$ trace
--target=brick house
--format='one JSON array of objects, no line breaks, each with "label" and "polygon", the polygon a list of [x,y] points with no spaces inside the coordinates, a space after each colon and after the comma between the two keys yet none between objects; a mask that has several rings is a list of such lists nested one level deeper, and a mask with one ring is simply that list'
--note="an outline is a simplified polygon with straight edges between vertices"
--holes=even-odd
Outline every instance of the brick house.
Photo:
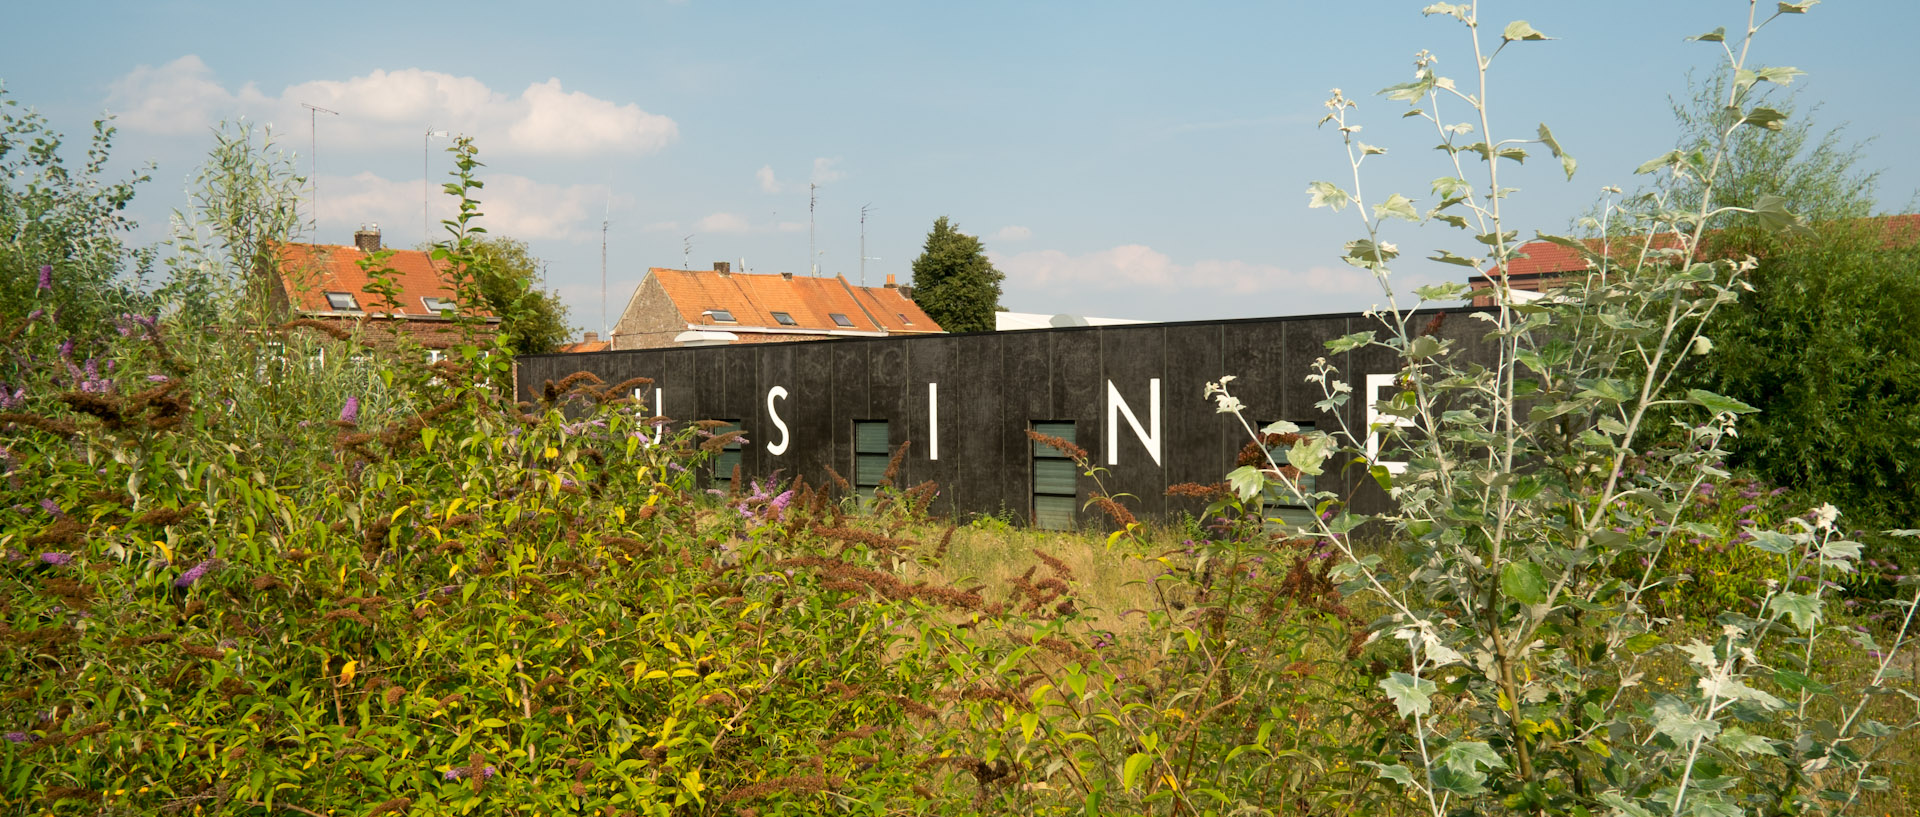
[{"label": "brick house", "polygon": [[455,303],[455,294],[442,274],[446,264],[434,261],[426,251],[394,250],[385,263],[398,273],[392,278],[399,291],[397,308],[390,307],[382,296],[366,291],[370,279],[360,263],[382,249],[378,226],[356,230],[354,245],[284,244],[278,247],[280,269],[271,294],[275,305],[295,317],[335,323],[348,330],[361,329],[364,342],[376,349],[393,350],[403,335],[428,350],[443,351],[461,342],[461,329],[446,312],[450,310],[483,318],[485,322],[472,329],[482,339],[489,338],[500,321],[483,307],[463,307]]},{"label": "brick house", "polygon": [[650,269],[627,304],[609,338],[615,351],[680,346],[789,342],[846,337],[879,337],[940,333],[944,331],[912,300],[910,288],[897,286],[891,274],[883,287],[852,286],[842,275],[832,278],[732,272],[727,262],[715,262],[713,270]]}]

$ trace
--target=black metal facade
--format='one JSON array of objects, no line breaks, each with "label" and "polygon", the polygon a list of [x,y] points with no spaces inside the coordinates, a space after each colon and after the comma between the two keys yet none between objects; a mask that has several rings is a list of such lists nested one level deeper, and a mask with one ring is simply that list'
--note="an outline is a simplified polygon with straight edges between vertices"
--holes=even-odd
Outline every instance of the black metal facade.
[{"label": "black metal facade", "polygon": [[[747,476],[802,475],[813,485],[828,482],[828,466],[851,480],[855,471],[855,423],[887,420],[891,446],[912,442],[896,484],[905,487],[933,479],[941,488],[933,510],[950,515],[1002,514],[1026,520],[1032,511],[1033,455],[1025,431],[1037,422],[1073,422],[1078,441],[1105,470],[1104,485],[1143,518],[1162,518],[1201,507],[1196,501],[1165,495],[1175,483],[1218,483],[1231,469],[1248,436],[1231,415],[1218,414],[1204,387],[1228,373],[1251,421],[1289,420],[1323,429],[1365,427],[1368,374],[1383,397],[1398,366],[1390,352],[1374,348],[1332,355],[1324,345],[1331,338],[1379,327],[1378,320],[1357,314],[1205,322],[1126,325],[912,337],[524,356],[516,364],[521,399],[534,400],[546,383],[585,370],[612,384],[641,375],[655,382],[643,396],[650,408],[681,422],[704,419],[737,420],[747,432],[740,465]],[[1326,357],[1355,391],[1338,418],[1314,407],[1323,398],[1318,385],[1305,381],[1316,359]],[[1376,510],[1385,497],[1358,469],[1330,469],[1319,485],[1350,497],[1359,510]],[[1437,328],[1436,335],[1477,346],[1486,328],[1460,310]],[[1095,486],[1084,476],[1077,487],[1082,504]],[[1083,512],[1081,524],[1102,523]]]}]

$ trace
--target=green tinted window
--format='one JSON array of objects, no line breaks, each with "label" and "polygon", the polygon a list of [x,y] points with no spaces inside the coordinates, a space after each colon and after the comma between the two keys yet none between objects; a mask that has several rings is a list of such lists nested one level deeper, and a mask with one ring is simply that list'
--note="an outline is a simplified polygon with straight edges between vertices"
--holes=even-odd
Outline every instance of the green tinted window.
[{"label": "green tinted window", "polygon": [[889,438],[889,425],[887,421],[856,421],[854,425],[854,482],[856,490],[863,503],[872,499],[876,489],[882,481],[890,459]]},{"label": "green tinted window", "polygon": [[[1078,466],[1065,454],[1048,445],[1034,441],[1032,448],[1033,505],[1032,510],[1033,525],[1044,529],[1071,530],[1076,524]],[[1038,434],[1058,438],[1070,443],[1077,442],[1073,422],[1034,422],[1031,429]]]}]

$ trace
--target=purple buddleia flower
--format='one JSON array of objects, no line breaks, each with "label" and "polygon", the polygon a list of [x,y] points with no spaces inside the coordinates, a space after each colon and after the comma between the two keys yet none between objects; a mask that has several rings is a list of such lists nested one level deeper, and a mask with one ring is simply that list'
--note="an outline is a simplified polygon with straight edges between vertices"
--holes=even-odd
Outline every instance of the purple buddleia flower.
[{"label": "purple buddleia flower", "polygon": [[794,492],[791,488],[773,498],[768,506],[776,518],[784,518],[784,513],[793,500]]},{"label": "purple buddleia flower", "polygon": [[174,584],[175,588],[187,588],[203,578],[214,567],[214,560],[208,559],[198,563],[175,579]]},{"label": "purple buddleia flower", "polygon": [[339,420],[348,423],[356,423],[360,406],[360,402],[358,397],[349,395],[347,398],[340,411]]},{"label": "purple buddleia flower", "polygon": [[170,378],[166,375],[162,374],[149,374],[146,379],[150,382],[157,383],[164,383],[169,382]]},{"label": "purple buddleia flower", "polygon": [[10,731],[5,733],[4,739],[9,742],[19,744],[32,742],[33,738],[26,733],[18,731]]},{"label": "purple buddleia flower", "polygon": [[51,265],[42,265],[39,270],[38,285],[38,291],[43,292],[50,292],[53,288],[53,269]]},{"label": "purple buddleia flower", "polygon": [[49,514],[58,517],[62,515],[61,508],[51,499],[43,499],[39,501],[39,506]]},{"label": "purple buddleia flower", "polygon": [[[450,781],[460,780],[465,778],[467,774],[467,769],[463,767],[450,769],[443,773],[443,779]],[[491,779],[497,775],[497,769],[491,765],[483,767],[482,774],[483,779]]]},{"label": "purple buddleia flower", "polygon": [[61,358],[71,358],[74,350],[74,342],[72,338],[66,338],[57,348],[58,353]]},{"label": "purple buddleia flower", "polygon": [[39,558],[41,562],[51,565],[60,566],[68,565],[72,562],[73,558],[70,554],[59,552],[46,552],[40,554]]}]

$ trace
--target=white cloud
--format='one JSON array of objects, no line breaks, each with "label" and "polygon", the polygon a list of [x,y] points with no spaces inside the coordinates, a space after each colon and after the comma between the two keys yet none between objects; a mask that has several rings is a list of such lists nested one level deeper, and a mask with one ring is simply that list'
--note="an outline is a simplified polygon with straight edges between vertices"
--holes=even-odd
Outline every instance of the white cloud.
[{"label": "white cloud", "polygon": [[782,192],[785,185],[778,181],[773,170],[770,165],[764,165],[756,174],[760,187],[765,192],[771,194]]},{"label": "white cloud", "polygon": [[[346,243],[353,227],[363,223],[381,224],[387,246],[414,246],[420,236],[423,214],[430,218],[429,234],[435,241],[446,236],[439,221],[453,217],[457,201],[441,192],[437,184],[424,192],[421,180],[389,180],[366,171],[349,177],[324,176],[318,181],[320,226],[316,240],[322,243]],[[591,218],[609,206],[609,188],[604,185],[553,185],[510,174],[492,174],[482,177],[486,186],[480,191],[482,216],[474,223],[493,235],[530,241],[549,240],[590,240],[598,238],[598,219]],[[628,198],[612,197],[612,204],[627,205]]]},{"label": "white cloud", "polygon": [[717,212],[704,217],[695,224],[695,231],[705,233],[744,233],[752,231],[752,227],[747,220],[733,213]]},{"label": "white cloud", "polygon": [[834,167],[841,159],[820,157],[814,159],[810,180],[817,184],[825,184],[844,178],[844,173]]},{"label": "white cloud", "polygon": [[993,235],[994,239],[1002,241],[1022,241],[1031,237],[1032,231],[1027,227],[1015,225],[1010,225],[1002,228]]},{"label": "white cloud", "polygon": [[493,90],[478,79],[413,68],[392,71],[380,70],[345,80],[314,80],[290,86],[271,96],[250,83],[231,90],[217,80],[211,68],[193,54],[158,67],[139,66],[110,85],[107,103],[129,129],[172,134],[191,133],[211,126],[221,119],[245,115],[255,120],[280,123],[282,133],[312,116],[302,103],[338,112],[338,116],[322,115],[317,127],[322,144],[340,147],[405,144],[421,138],[426,126],[474,136],[483,152],[508,151],[532,154],[581,156],[607,152],[645,153],[659,150],[678,137],[677,125],[671,118],[563,88],[557,77],[530,84],[516,97]]},{"label": "white cloud", "polygon": [[1357,295],[1373,291],[1374,281],[1356,270],[1316,267],[1301,271],[1237,260],[1201,260],[1186,264],[1175,263],[1169,256],[1144,245],[1132,244],[1075,256],[1053,249],[1012,254],[988,253],[995,266],[1006,273],[1009,281],[1040,289],[1063,289],[1083,286],[1126,287],[1138,290],[1201,290],[1240,295],[1281,290],[1321,295]]}]

